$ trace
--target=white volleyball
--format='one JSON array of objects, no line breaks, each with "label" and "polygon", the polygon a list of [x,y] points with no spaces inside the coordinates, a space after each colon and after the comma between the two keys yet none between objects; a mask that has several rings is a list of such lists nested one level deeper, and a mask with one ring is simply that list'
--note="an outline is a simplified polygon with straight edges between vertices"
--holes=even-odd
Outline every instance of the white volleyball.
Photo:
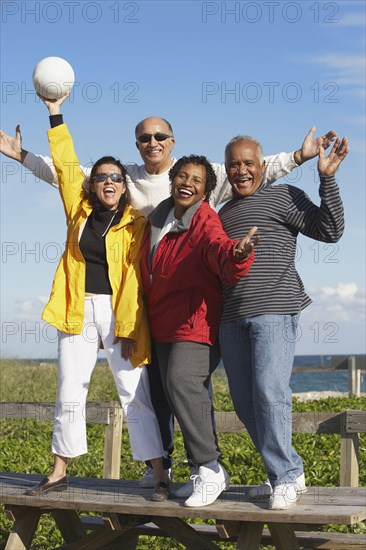
[{"label": "white volleyball", "polygon": [[58,99],[71,89],[75,81],[75,77],[73,68],[65,59],[58,57],[47,57],[38,62],[34,69],[32,78],[33,80],[33,84],[38,94],[48,99]]}]

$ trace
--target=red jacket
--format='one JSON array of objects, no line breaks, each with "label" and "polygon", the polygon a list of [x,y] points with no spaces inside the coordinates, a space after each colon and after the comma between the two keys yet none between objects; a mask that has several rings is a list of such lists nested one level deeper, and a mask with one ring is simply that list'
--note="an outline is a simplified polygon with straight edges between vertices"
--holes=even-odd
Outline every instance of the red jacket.
[{"label": "red jacket", "polygon": [[205,202],[198,203],[187,210],[182,218],[161,241],[156,249],[154,248],[169,211],[174,205],[173,199],[169,198],[159,204],[149,217],[150,224],[147,225],[141,250],[141,267],[145,296],[147,300],[151,333],[156,342],[192,341],[211,345],[216,341],[222,312],[222,283],[233,285],[243,276],[247,274],[254,259],[254,253],[244,260],[235,258],[232,250],[237,241],[231,240],[224,231],[217,213]]}]

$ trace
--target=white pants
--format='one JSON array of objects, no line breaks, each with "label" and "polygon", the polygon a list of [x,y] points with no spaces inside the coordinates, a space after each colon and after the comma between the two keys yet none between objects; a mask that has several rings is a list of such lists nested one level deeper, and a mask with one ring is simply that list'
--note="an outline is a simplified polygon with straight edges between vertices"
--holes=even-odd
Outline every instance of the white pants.
[{"label": "white pants", "polygon": [[75,457],[87,452],[85,412],[86,399],[91,376],[96,363],[101,340],[102,341],[109,365],[113,374],[129,432],[131,448],[134,459],[142,461],[160,457],[164,454],[159,427],[151,402],[147,370],[143,367],[134,368],[129,361],[121,357],[121,341],[113,345],[115,320],[112,308],[112,300],[110,295],[94,295],[85,297],[85,311],[83,331],[80,335],[70,334],[58,331],[58,394],[55,413],[52,447],[52,453],[65,457]]}]

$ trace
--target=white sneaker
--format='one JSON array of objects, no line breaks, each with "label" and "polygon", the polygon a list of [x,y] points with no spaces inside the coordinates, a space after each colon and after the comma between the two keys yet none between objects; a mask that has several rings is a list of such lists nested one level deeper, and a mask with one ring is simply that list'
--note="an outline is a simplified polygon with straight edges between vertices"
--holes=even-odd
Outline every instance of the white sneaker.
[{"label": "white sneaker", "polygon": [[307,489],[305,481],[305,476],[303,472],[296,480],[296,490],[298,494],[305,494],[307,491]]},{"label": "white sneaker", "polygon": [[[148,466],[144,474],[140,480],[139,485],[142,488],[155,488],[156,482],[154,478],[153,468],[149,466]],[[167,470],[166,469],[167,477],[167,483],[170,483],[172,480],[172,470],[171,468]]]},{"label": "white sneaker", "polygon": [[171,487],[171,494],[173,497],[180,498],[188,498],[193,493],[194,487],[194,480],[197,476],[198,474],[199,468],[200,467],[196,466],[195,467],[191,467],[190,472],[190,479],[183,485],[179,488],[175,489]]},{"label": "white sneaker", "polygon": [[[251,488],[248,492],[249,499],[254,500],[264,500],[270,498],[273,493],[271,485],[268,478],[262,483],[258,486]],[[303,494],[307,492],[307,488],[305,482],[305,477],[303,472],[296,480],[296,490],[298,494]]]},{"label": "white sneaker", "polygon": [[190,507],[201,507],[211,505],[229,485],[229,475],[221,464],[217,464],[220,470],[216,473],[211,469],[201,465],[196,476],[192,476],[194,489],[192,494],[184,503],[185,506]]},{"label": "white sneaker", "polygon": [[299,495],[296,488],[296,484],[282,484],[275,487],[269,501],[268,509],[275,510],[283,510],[291,508],[295,506],[299,498]]}]

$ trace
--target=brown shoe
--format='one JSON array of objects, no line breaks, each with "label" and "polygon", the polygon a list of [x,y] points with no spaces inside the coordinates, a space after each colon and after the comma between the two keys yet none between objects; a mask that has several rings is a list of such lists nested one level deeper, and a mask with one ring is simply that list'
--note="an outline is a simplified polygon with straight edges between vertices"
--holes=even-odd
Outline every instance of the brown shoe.
[{"label": "brown shoe", "polygon": [[25,494],[29,496],[43,495],[53,491],[62,491],[67,489],[68,485],[66,476],[57,481],[53,482],[49,481],[48,477],[43,478],[39,484],[32,488],[25,491]]},{"label": "brown shoe", "polygon": [[159,502],[161,502],[166,500],[170,497],[169,496],[168,484],[164,482],[157,482],[153,493],[152,496],[152,501]]}]

